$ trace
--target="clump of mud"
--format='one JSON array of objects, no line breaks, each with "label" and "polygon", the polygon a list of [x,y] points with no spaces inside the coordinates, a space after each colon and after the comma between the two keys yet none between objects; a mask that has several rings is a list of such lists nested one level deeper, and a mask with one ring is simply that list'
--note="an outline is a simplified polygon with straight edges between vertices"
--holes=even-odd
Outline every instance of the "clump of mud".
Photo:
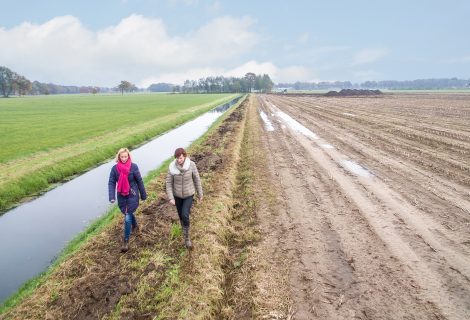
[{"label": "clump of mud", "polygon": [[383,95],[383,92],[379,90],[372,90],[352,89],[343,89],[339,92],[335,91],[330,91],[327,93],[323,95],[325,96],[332,97],[353,96],[376,96]]}]

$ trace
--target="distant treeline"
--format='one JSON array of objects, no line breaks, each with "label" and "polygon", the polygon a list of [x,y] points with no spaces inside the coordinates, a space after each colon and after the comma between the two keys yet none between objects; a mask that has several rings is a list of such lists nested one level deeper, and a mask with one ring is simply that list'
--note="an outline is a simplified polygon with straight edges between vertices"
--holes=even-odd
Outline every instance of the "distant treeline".
[{"label": "distant treeline", "polygon": [[274,84],[268,74],[260,75],[256,75],[253,73],[247,73],[243,78],[229,77],[224,77],[222,76],[201,78],[198,81],[194,80],[186,80],[183,86],[174,86],[172,90],[173,92],[188,93],[245,93],[254,91],[259,92],[270,92],[274,85]]},{"label": "distant treeline", "polygon": [[102,87],[88,86],[67,86],[59,85],[51,83],[42,83],[37,81],[33,81],[31,89],[29,94],[35,95],[60,94],[66,94],[89,93],[95,93],[104,92],[117,91],[109,88]]},{"label": "distant treeline", "polygon": [[23,76],[15,72],[4,66],[0,66],[0,94],[4,97],[8,97],[11,95],[37,95],[60,94],[92,93],[115,91],[119,91],[119,88],[112,88],[114,89],[92,86],[66,86],[49,83],[43,83],[36,81],[32,82]]},{"label": "distant treeline", "polygon": [[166,83],[159,83],[155,84],[151,84],[147,89],[148,91],[153,92],[171,92],[173,91],[175,86],[174,84]]},{"label": "distant treeline", "polygon": [[[146,90],[153,92],[204,93],[223,93],[260,92],[270,92],[274,85],[268,74],[258,75],[250,72],[245,74],[243,78],[218,76],[216,77],[208,77],[197,80],[186,80],[182,86],[165,83],[159,83],[150,85]],[[89,86],[67,86],[50,83],[33,82],[5,67],[0,66],[0,93],[5,97],[12,95],[33,95],[66,94],[89,93],[95,94],[101,92],[113,92],[120,91],[121,93],[133,91],[145,91],[145,89],[140,89],[130,82],[123,80],[116,87],[112,88]]]},{"label": "distant treeline", "polygon": [[123,80],[120,84],[113,88],[90,86],[67,86],[50,83],[33,82],[5,67],[0,66],[0,94],[6,97],[13,95],[33,95],[64,94],[116,92],[142,91],[159,92],[192,93],[232,93],[261,92],[269,92],[273,89],[280,90],[292,89],[297,90],[313,90],[318,89],[322,90],[337,89],[378,89],[405,90],[409,89],[416,90],[459,89],[470,88],[470,80],[453,78],[445,79],[422,79],[407,81],[388,80],[384,81],[368,81],[361,83],[353,83],[349,81],[280,83],[275,85],[268,74],[258,75],[251,72],[240,78],[219,76],[202,78],[198,80],[186,80],[182,86],[168,83],[158,83],[150,85],[147,89],[140,89],[131,83]]},{"label": "distant treeline", "polygon": [[353,83],[349,81],[319,82],[306,82],[282,83],[276,84],[274,88],[279,90],[280,89],[309,90],[321,89],[325,90],[333,88],[342,89],[379,89],[402,90],[425,90],[448,89],[459,89],[470,88],[470,79],[445,78],[443,79],[420,79],[408,81],[387,80],[383,81],[368,81],[361,83]]}]

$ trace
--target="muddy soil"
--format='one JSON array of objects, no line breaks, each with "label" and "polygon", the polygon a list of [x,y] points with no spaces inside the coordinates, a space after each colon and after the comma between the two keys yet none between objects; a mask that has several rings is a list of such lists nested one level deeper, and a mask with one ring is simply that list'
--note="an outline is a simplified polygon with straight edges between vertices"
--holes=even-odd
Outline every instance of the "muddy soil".
[{"label": "muddy soil", "polygon": [[275,227],[271,244],[273,251],[281,252],[289,263],[289,297],[292,302],[292,317],[298,319],[470,319],[470,144],[470,95],[386,95],[381,98],[354,98],[294,97],[262,94],[258,99],[259,122],[264,128],[261,138],[269,158],[264,175],[268,176],[277,192],[280,205],[270,224]]}]

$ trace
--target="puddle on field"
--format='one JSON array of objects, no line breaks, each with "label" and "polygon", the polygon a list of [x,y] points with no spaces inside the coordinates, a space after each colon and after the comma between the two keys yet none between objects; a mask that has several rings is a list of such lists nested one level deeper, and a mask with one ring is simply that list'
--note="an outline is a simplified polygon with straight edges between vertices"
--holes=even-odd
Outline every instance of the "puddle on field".
[{"label": "puddle on field", "polygon": [[305,135],[306,136],[312,139],[319,139],[317,135],[294,119],[285,113],[281,111],[276,111],[276,115],[284,121],[289,127],[295,131]]},{"label": "puddle on field", "polygon": [[267,131],[274,131],[274,128],[271,122],[268,118],[268,117],[264,111],[260,111],[260,115],[265,124],[265,127]]},{"label": "puddle on field", "polygon": [[[321,139],[314,133],[305,127],[296,120],[287,114],[279,110],[275,105],[271,103],[272,106],[277,109],[274,114],[276,115],[278,119],[276,119],[281,125],[284,130],[286,127],[284,123],[292,130],[300,133],[304,135],[309,138],[316,140],[314,143],[323,149],[327,149],[332,150],[336,148],[322,139]],[[350,172],[356,175],[367,178],[373,176],[371,172],[355,162],[350,160],[333,160]],[[351,114],[347,114],[351,116],[356,116]]]},{"label": "puddle on field", "polygon": [[[63,184],[35,199],[19,206],[0,216],[0,251],[2,255],[0,262],[0,303],[17,289],[24,282],[47,268],[65,246],[92,221],[96,219],[109,210],[111,206],[108,201],[108,179],[110,170],[115,163],[111,161],[93,169],[74,179]],[[153,170],[159,167],[166,159],[170,158],[176,147],[187,147],[195,140],[204,134],[211,125],[227,110],[240,99],[236,98],[230,102],[222,105],[178,127],[131,151],[133,161],[137,164],[143,177]]]},{"label": "puddle on field", "polygon": [[369,171],[353,161],[349,160],[343,160],[342,162],[342,166],[347,170],[357,175],[364,177],[368,177],[372,176],[372,172],[371,174]]},{"label": "puddle on field", "polygon": [[[276,106],[271,103],[272,106],[278,110],[275,111],[275,115],[277,116],[282,128],[286,128],[282,123],[288,124],[289,128],[306,136],[312,139],[317,140],[315,143],[322,148],[331,150],[336,149],[331,144],[325,143],[321,143],[325,141],[317,136],[317,135],[294,119],[285,113],[276,108]],[[374,175],[369,171],[360,165],[350,160],[334,160],[337,162],[347,170],[356,175],[363,177],[370,177]],[[348,115],[356,116],[352,114]]]}]

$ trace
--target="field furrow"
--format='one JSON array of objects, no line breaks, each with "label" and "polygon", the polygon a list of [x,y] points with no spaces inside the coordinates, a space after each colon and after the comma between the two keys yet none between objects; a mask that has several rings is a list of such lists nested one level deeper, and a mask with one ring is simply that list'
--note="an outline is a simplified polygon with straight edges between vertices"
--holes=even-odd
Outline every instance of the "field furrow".
[{"label": "field furrow", "polygon": [[[451,166],[447,155],[454,153],[456,145],[465,146],[465,131],[459,131],[459,142],[453,141],[448,134],[443,140],[409,124],[410,129],[405,125],[407,116],[399,113],[392,119],[375,114],[375,109],[366,109],[368,103],[380,101],[383,109],[388,110],[388,99],[331,99],[331,110],[325,98],[269,96],[260,97],[260,111],[273,128],[265,131],[269,141],[269,150],[276,168],[273,176],[278,177],[285,205],[287,231],[282,244],[292,260],[291,275],[292,296],[301,319],[320,318],[421,318],[466,319],[470,314],[470,306],[467,297],[470,292],[469,228],[470,214],[467,164],[463,155],[456,155]],[[345,115],[354,101],[364,109],[353,116]],[[421,159],[431,156],[432,140],[441,148],[431,159]],[[432,162],[445,168],[435,171]],[[415,134],[392,134],[396,131]],[[403,154],[415,150],[409,157]]]}]

